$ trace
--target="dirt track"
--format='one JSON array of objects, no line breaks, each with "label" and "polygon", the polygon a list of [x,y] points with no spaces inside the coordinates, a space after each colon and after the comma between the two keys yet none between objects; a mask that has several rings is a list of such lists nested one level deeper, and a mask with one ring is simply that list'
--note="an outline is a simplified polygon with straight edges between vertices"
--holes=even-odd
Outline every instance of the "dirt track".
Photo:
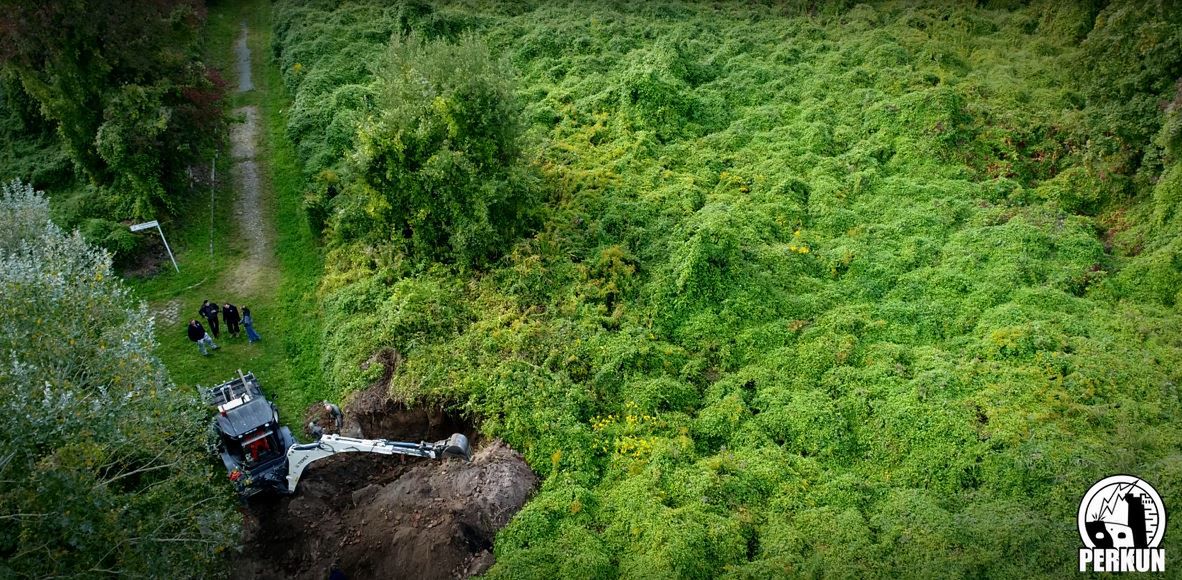
[{"label": "dirt track", "polygon": [[[234,268],[225,274],[230,277],[225,286],[233,289],[237,295],[246,297],[259,295],[272,288],[277,277],[272,237],[274,230],[268,208],[267,190],[261,179],[259,163],[256,159],[258,147],[260,116],[258,107],[251,105],[234,110],[234,115],[244,120],[231,126],[231,155],[234,162],[232,172],[235,193],[234,216],[238,238],[245,242],[245,256]],[[247,43],[248,31],[244,22],[241,36],[235,46],[239,75],[239,93],[254,89],[251,78],[251,53]]]}]

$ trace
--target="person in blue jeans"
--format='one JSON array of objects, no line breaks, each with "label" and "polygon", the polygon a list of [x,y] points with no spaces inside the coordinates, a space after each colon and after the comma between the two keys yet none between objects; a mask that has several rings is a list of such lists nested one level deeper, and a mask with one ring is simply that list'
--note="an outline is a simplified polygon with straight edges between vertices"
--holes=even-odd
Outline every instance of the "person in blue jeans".
[{"label": "person in blue jeans", "polygon": [[208,353],[206,348],[207,344],[212,349],[220,348],[213,342],[211,337],[206,332],[203,326],[194,319],[191,319],[188,328],[188,336],[191,341],[196,343],[202,355],[207,357]]},{"label": "person in blue jeans", "polygon": [[252,313],[249,308],[244,306],[242,310],[242,326],[244,327],[250,343],[253,343],[262,340],[258,333],[254,330]]}]

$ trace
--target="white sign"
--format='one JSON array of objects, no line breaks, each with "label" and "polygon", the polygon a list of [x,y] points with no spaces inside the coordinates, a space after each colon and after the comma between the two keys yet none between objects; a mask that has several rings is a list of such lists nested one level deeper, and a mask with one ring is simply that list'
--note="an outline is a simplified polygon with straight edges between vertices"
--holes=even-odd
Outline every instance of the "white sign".
[{"label": "white sign", "polygon": [[179,272],[179,267],[177,264],[165,237],[161,229],[157,220],[152,220],[152,221],[131,225],[129,229],[133,232],[137,232],[148,229],[156,228],[158,231],[176,271]]},{"label": "white sign", "polygon": [[130,226],[130,230],[133,232],[138,232],[147,229],[158,227],[158,221],[154,220],[152,221],[146,222]]},{"label": "white sign", "polygon": [[1084,572],[1090,568],[1097,572],[1163,572],[1165,564],[1164,549],[1160,547],[1166,527],[1165,506],[1159,494],[1151,485],[1137,477],[1126,475],[1115,475],[1103,479],[1092,486],[1082,499],[1078,514],[1078,527],[1084,547],[1079,550],[1079,571]]}]

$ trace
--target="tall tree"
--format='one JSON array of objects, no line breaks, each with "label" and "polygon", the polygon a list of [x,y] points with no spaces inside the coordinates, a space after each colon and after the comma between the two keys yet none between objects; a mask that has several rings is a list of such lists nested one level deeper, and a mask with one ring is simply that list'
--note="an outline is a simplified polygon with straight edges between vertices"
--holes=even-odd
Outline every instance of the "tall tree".
[{"label": "tall tree", "polygon": [[223,82],[200,62],[197,53],[198,34],[206,14],[201,0],[53,0],[38,3],[0,0],[0,63],[18,73],[25,91],[39,103],[44,115],[56,124],[70,155],[91,181],[113,195],[117,213],[139,217],[151,215],[155,206],[169,205],[168,184],[176,181],[183,172],[184,162],[221,132],[220,98]]}]

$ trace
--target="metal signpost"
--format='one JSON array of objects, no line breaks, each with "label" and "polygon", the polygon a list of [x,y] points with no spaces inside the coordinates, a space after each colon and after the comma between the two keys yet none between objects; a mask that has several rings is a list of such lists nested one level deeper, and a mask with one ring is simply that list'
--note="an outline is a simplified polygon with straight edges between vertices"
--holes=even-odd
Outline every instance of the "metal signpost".
[{"label": "metal signpost", "polygon": [[158,231],[160,235],[175,269],[179,274],[179,268],[177,264],[161,228],[160,227],[158,221],[154,220],[152,221],[131,225],[129,229],[133,232],[137,232],[155,227]]},{"label": "metal signpost", "polygon": [[216,180],[216,166],[218,151],[215,150],[214,160],[211,164],[210,193],[210,244],[209,248],[211,258],[214,254],[214,216],[215,202]]}]

